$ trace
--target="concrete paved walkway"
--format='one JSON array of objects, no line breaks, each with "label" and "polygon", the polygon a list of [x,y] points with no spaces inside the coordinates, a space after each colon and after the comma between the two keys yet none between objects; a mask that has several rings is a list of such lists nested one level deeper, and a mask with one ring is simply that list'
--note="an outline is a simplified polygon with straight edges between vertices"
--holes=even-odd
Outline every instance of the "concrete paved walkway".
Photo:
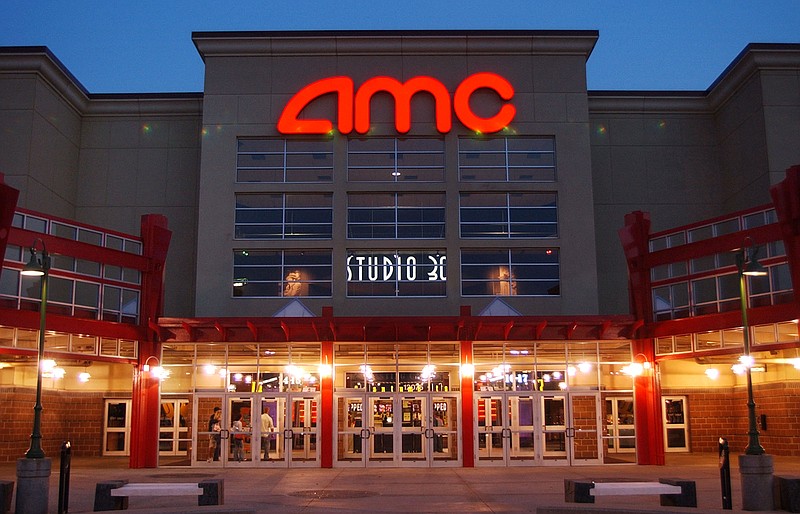
[{"label": "concrete paved walkway", "polygon": [[[224,507],[262,513],[429,512],[444,513],[453,512],[534,512],[541,506],[572,506],[584,512],[589,505],[566,504],[564,500],[564,478],[589,480],[607,478],[654,480],[661,478],[683,478],[697,481],[698,509],[660,507],[658,496],[600,497],[593,507],[607,507],[609,512],[631,512],[643,511],[712,513],[723,512],[717,454],[668,455],[666,466],[611,465],[580,467],[447,468],[291,469],[237,468],[219,469],[172,467],[153,469],[128,469],[127,458],[73,458],[70,480],[69,513],[92,512],[96,482],[125,478],[132,482],[162,481],[195,482],[207,478],[224,478]],[[152,509],[156,513],[167,509],[181,509],[185,512],[205,512],[192,497],[161,498],[130,498],[129,509]],[[775,473],[800,475],[800,458],[775,457]],[[734,512],[741,511],[740,479],[735,456],[731,455],[731,468]],[[53,460],[50,490],[50,512],[57,512],[58,476],[59,464],[57,455]],[[16,464],[1,464],[0,479],[16,481]]]}]

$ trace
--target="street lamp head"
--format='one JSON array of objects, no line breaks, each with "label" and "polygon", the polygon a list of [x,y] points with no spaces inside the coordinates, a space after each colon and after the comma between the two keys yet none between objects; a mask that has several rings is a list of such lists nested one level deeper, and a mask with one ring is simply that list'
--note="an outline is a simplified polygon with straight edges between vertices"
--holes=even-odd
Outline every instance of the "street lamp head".
[{"label": "street lamp head", "polygon": [[750,258],[745,265],[742,271],[742,274],[748,276],[765,276],[768,274],[766,269],[759,263],[755,256],[755,252],[754,251]]},{"label": "street lamp head", "polygon": [[[50,259],[44,243],[41,239],[37,239],[29,249],[30,253],[30,258],[27,264],[23,268],[20,273],[25,276],[43,276],[49,271],[50,263]],[[36,242],[41,242],[42,247],[41,256],[37,255],[36,246]]]},{"label": "street lamp head", "polygon": [[745,240],[745,246],[736,250],[736,263],[740,274],[746,276],[766,276],[768,273],[766,269],[759,263],[757,257],[759,249],[753,242],[751,238],[747,237]]}]

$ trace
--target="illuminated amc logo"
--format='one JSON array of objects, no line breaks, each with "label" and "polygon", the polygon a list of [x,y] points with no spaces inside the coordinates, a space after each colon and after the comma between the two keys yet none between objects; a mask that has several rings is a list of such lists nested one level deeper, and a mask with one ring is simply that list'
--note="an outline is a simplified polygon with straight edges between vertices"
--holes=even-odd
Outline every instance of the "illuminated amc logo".
[{"label": "illuminated amc logo", "polygon": [[423,280],[432,281],[446,281],[446,256],[437,254],[423,256],[423,262],[418,262],[418,256],[414,255],[349,255],[346,262],[347,266],[347,281],[366,282],[411,281]]},{"label": "illuminated amc logo", "polygon": [[405,135],[411,128],[411,98],[418,93],[425,92],[433,96],[435,103],[435,123],[439,133],[448,133],[452,128],[452,111],[466,128],[483,133],[493,133],[501,130],[510,124],[516,113],[515,106],[506,102],[494,116],[486,118],[476,115],[470,105],[472,94],[481,89],[493,90],[503,101],[509,102],[514,97],[514,89],[506,79],[494,73],[477,73],[466,78],[457,88],[453,96],[452,106],[449,92],[439,80],[425,76],[414,77],[403,83],[391,77],[375,77],[366,81],[356,90],[352,79],[344,76],[326,78],[307,85],[292,97],[284,108],[277,125],[277,130],[284,134],[326,134],[333,130],[333,121],[322,119],[298,119],[301,112],[314,100],[324,95],[335,93],[337,97],[337,128],[343,134],[350,134],[353,130],[362,135],[370,130],[370,102],[375,93],[384,92],[393,95],[395,103],[395,125],[398,132]]}]

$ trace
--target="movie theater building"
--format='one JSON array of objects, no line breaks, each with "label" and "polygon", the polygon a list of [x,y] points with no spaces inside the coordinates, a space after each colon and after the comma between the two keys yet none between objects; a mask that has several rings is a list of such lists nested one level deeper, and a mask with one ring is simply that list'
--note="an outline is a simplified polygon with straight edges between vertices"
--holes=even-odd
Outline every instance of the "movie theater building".
[{"label": "movie theater building", "polygon": [[[203,93],[101,94],[89,93],[45,47],[0,47],[0,245],[5,252],[0,283],[0,410],[4,420],[0,459],[15,460],[28,448],[37,384],[41,380],[43,447],[51,457],[67,439],[76,455],[129,456],[131,467],[531,466],[634,463],[663,465],[666,452],[713,452],[720,436],[741,452],[748,441],[747,377],[752,385],[761,444],[773,455],[800,455],[800,344],[795,286],[800,281],[800,50],[797,44],[750,44],[706,91],[586,91],[586,63],[600,35],[595,31],[352,31],[348,32],[200,32],[191,36],[206,67]],[[23,275],[29,265],[44,267],[44,278]],[[757,263],[767,272],[756,278],[743,274]]]}]

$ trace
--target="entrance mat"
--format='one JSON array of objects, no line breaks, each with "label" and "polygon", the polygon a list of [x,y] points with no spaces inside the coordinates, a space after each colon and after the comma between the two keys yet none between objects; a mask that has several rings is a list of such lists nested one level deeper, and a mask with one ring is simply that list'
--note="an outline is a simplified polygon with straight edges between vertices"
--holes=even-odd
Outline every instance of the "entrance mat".
[{"label": "entrance mat", "polygon": [[192,479],[196,479],[213,478],[217,476],[216,474],[198,473],[166,473],[160,474],[149,475],[149,477],[154,478],[160,478],[179,479],[183,478]]},{"label": "entrance mat", "polygon": [[331,499],[341,499],[366,497],[379,495],[375,491],[352,490],[302,490],[288,493],[289,496],[294,496],[308,498]]}]

